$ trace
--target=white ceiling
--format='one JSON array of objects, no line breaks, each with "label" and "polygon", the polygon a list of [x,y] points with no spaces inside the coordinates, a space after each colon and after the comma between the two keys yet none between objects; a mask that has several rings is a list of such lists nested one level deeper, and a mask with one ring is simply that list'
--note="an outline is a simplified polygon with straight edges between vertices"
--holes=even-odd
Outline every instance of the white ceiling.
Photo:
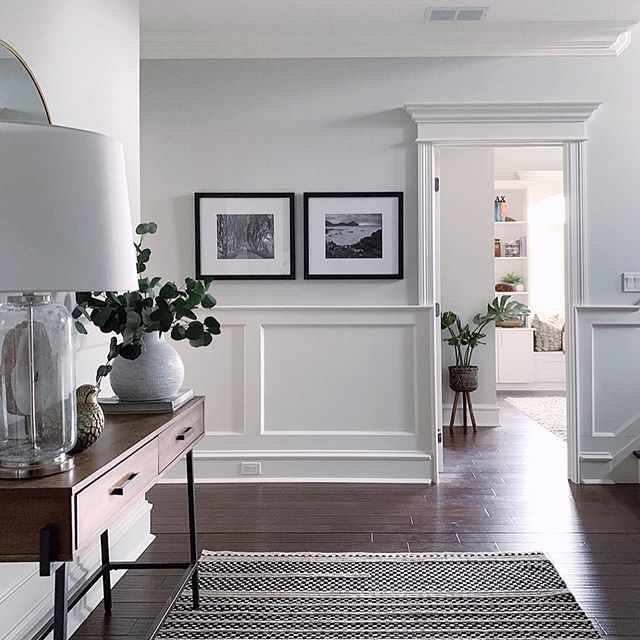
[{"label": "white ceiling", "polygon": [[141,0],[141,19],[143,28],[169,24],[201,24],[214,25],[225,24],[242,25],[247,27],[280,24],[293,25],[382,22],[387,23],[422,22],[426,6],[449,7],[489,7],[486,21],[509,22],[627,20],[636,21],[640,19],[640,0],[394,0]]},{"label": "white ceiling", "polygon": [[[627,46],[629,28],[640,20],[640,0],[194,0],[141,0],[141,45],[143,57],[354,57],[457,55],[617,55]],[[487,19],[481,23],[424,23],[424,12],[427,7],[488,7]]]}]

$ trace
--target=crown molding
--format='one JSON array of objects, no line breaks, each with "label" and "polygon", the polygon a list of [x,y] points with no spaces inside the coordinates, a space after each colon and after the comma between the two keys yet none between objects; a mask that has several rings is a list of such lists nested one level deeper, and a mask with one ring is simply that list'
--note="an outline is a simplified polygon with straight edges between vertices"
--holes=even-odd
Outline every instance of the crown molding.
[{"label": "crown molding", "polygon": [[462,124],[485,123],[585,123],[602,103],[596,102],[577,102],[573,103],[411,103],[405,104],[404,108],[416,124]]},{"label": "crown molding", "polygon": [[636,23],[616,21],[581,22],[509,23],[484,22],[479,24],[366,24],[314,25],[222,25],[166,24],[161,26],[141,25],[141,59],[191,58],[343,58],[409,57],[512,56],[618,56],[630,43],[630,32]]}]

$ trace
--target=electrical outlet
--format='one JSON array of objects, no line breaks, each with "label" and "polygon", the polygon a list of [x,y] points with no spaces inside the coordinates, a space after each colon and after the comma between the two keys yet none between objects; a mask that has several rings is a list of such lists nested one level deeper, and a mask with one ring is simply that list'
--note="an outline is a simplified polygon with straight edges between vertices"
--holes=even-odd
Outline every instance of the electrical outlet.
[{"label": "electrical outlet", "polygon": [[640,273],[634,273],[626,272],[622,274],[622,292],[640,292]]},{"label": "electrical outlet", "polygon": [[261,462],[242,462],[240,466],[240,475],[261,475]]}]

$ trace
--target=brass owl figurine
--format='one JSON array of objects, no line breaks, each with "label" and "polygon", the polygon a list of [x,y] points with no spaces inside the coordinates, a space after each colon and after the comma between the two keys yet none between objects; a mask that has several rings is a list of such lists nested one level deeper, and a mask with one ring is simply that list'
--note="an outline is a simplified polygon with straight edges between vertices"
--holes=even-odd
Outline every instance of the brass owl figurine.
[{"label": "brass owl figurine", "polygon": [[95,443],[101,434],[103,429],[105,420],[103,411],[97,400],[98,394],[98,390],[94,385],[84,384],[79,387],[76,391],[77,407],[77,441],[72,453],[78,453],[88,448]]}]

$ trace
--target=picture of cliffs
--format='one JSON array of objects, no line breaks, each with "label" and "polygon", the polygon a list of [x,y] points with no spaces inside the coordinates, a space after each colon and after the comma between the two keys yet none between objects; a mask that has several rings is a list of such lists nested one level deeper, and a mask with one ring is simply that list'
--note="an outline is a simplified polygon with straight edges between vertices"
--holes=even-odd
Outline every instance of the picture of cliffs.
[{"label": "picture of cliffs", "polygon": [[357,214],[325,214],[325,255],[326,259],[337,258],[343,259],[376,258],[382,258],[382,213],[359,213]]}]

